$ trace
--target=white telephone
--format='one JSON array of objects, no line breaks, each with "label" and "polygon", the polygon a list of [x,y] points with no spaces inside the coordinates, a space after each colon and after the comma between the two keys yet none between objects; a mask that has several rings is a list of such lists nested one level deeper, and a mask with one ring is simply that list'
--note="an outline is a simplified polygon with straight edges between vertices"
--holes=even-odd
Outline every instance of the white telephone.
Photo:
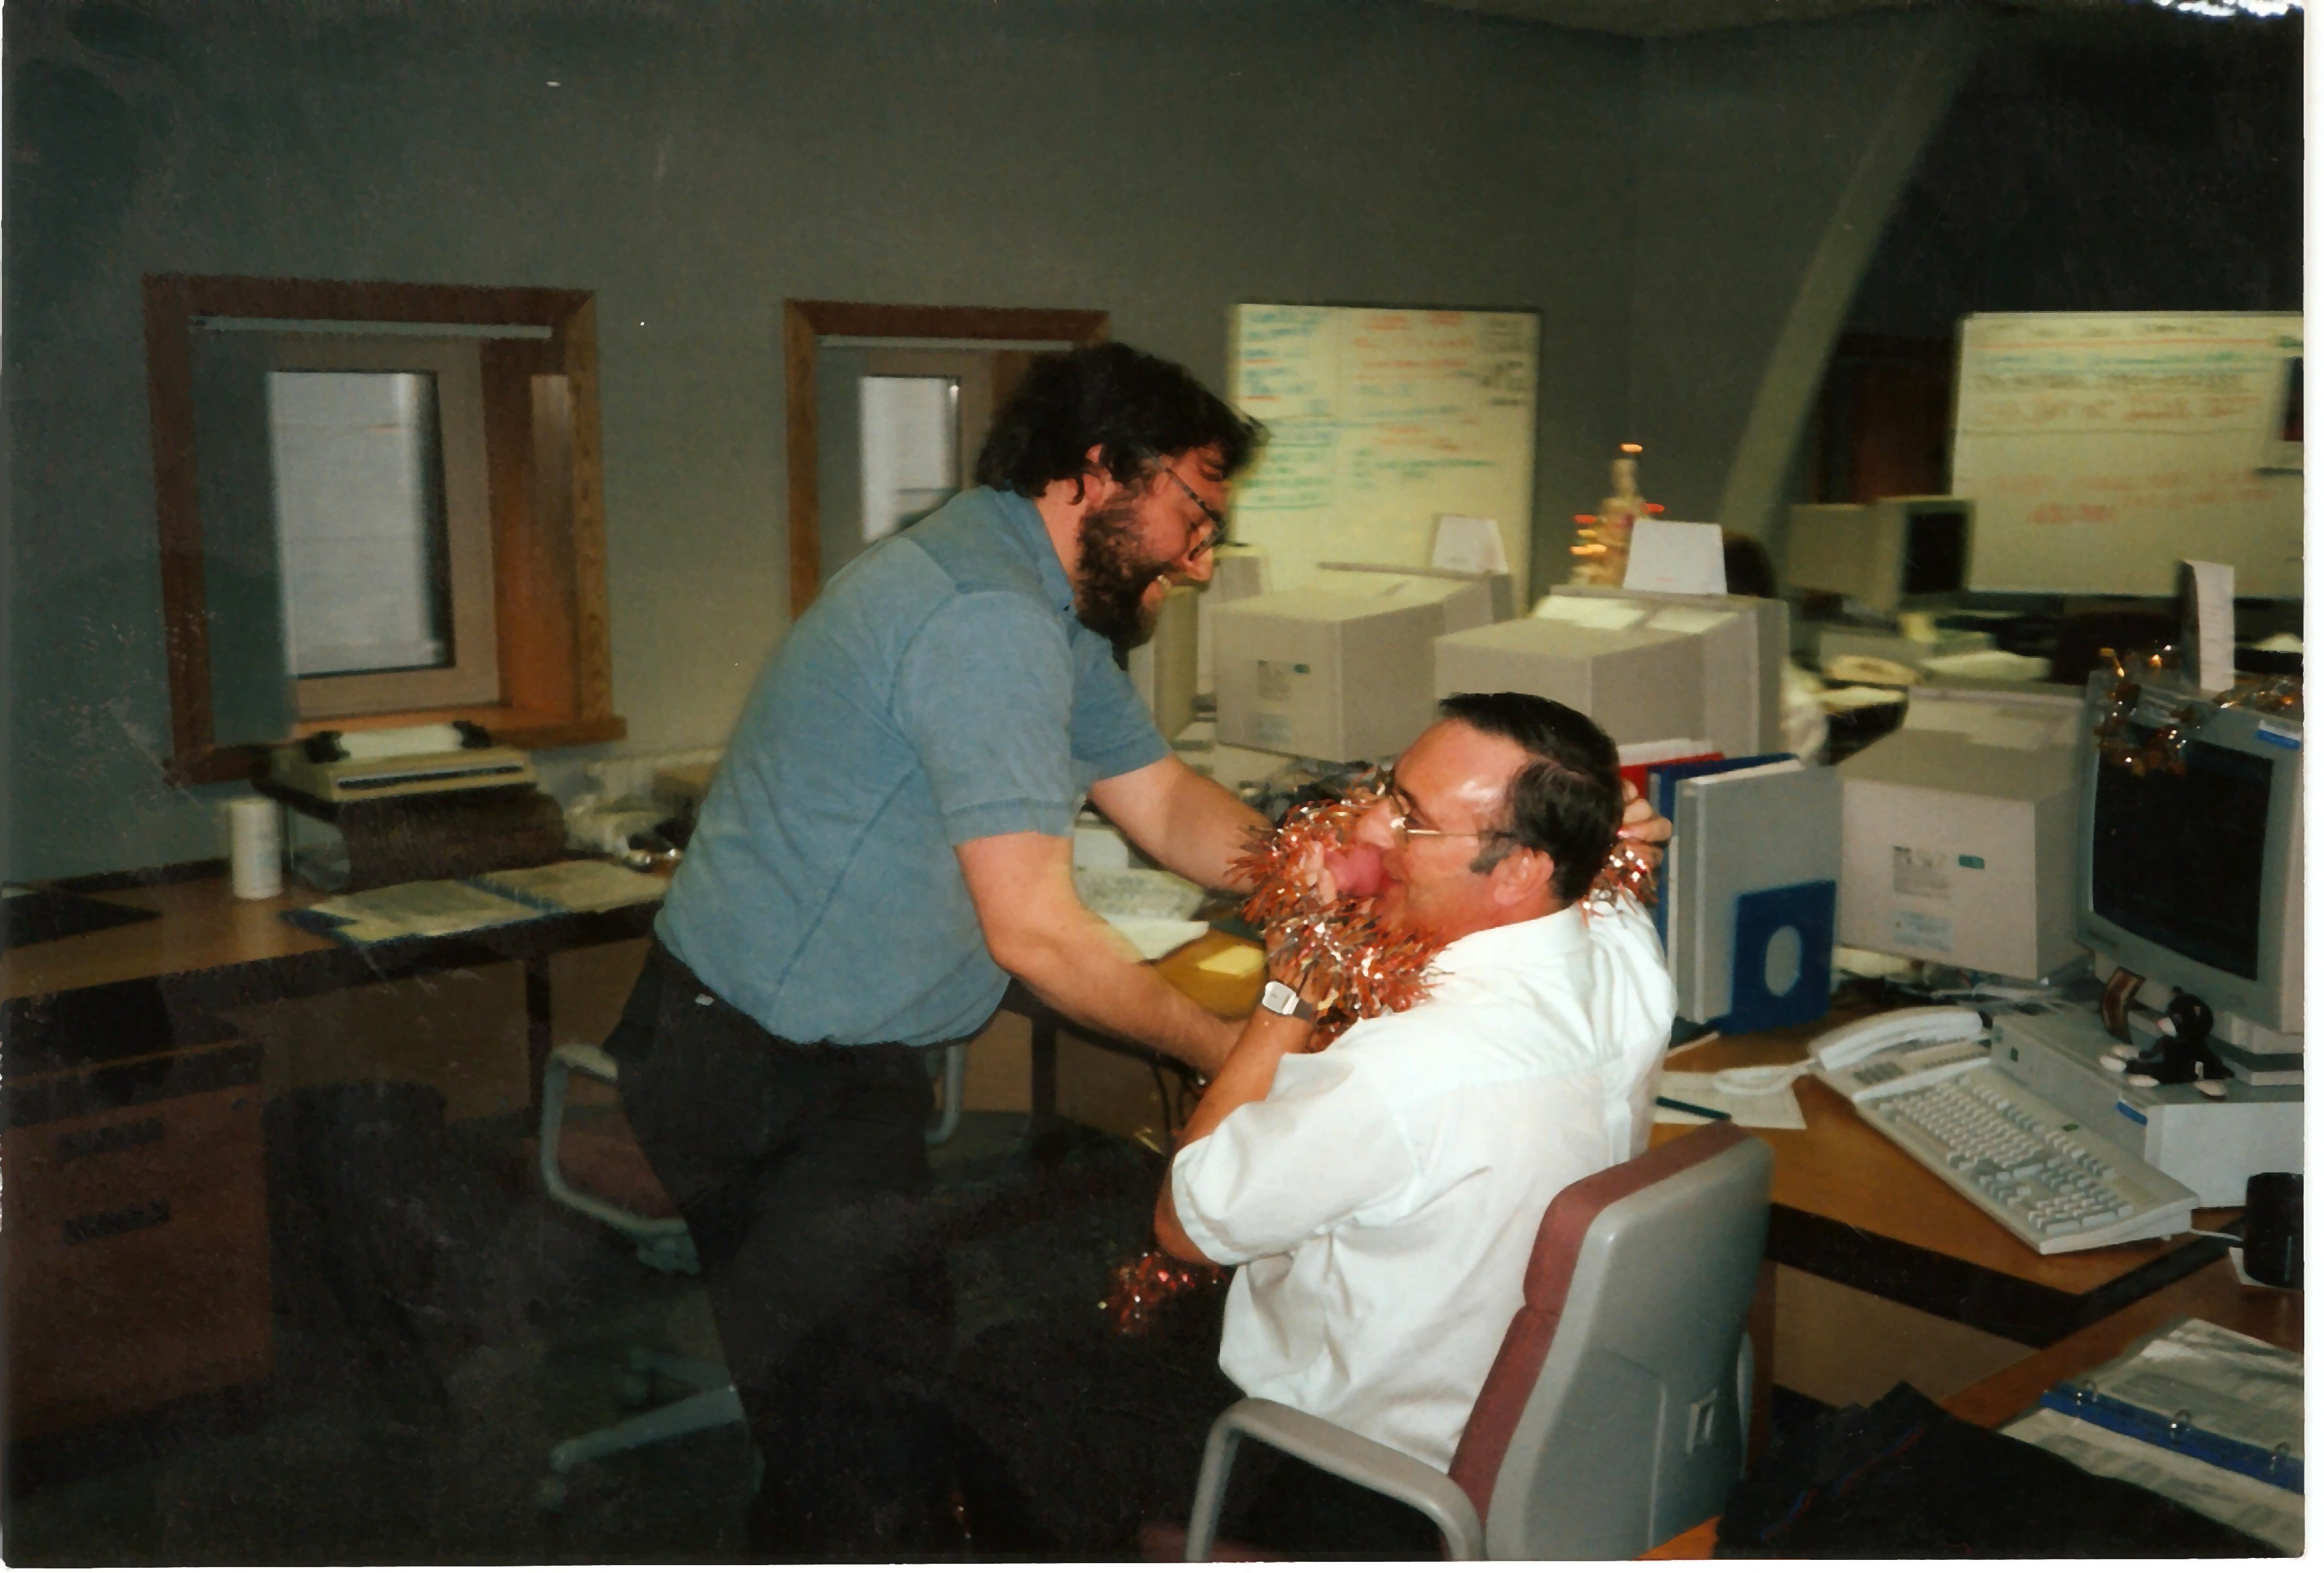
[{"label": "white telephone", "polygon": [[1974,1008],[1925,1006],[1878,1014],[1818,1036],[1808,1045],[1817,1078],[1854,1102],[1908,1090],[1957,1075],[1989,1060],[1986,1023]]}]

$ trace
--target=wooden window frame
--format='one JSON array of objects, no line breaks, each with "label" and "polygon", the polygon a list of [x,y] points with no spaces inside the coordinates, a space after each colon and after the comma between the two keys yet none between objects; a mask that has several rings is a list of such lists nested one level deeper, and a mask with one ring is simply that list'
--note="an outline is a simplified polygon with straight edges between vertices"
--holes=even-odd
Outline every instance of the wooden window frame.
[{"label": "wooden window frame", "polygon": [[583,290],[164,274],[143,278],[148,383],[173,744],[167,775],[180,784],[246,780],[256,771],[263,746],[215,741],[202,529],[196,483],[191,341],[196,318],[238,317],[288,323],[412,323],[546,328],[548,337],[479,339],[488,501],[492,524],[499,699],[491,703],[298,722],[296,736],[336,726],[372,728],[459,719],[475,722],[509,746],[535,748],[615,741],[627,732],[613,708],[606,590],[594,294]]},{"label": "wooden window frame", "polygon": [[803,614],[819,592],[821,574],[820,500],[816,396],[817,339],[822,336],[914,340],[1055,341],[1086,346],[1108,337],[1109,313],[1097,310],[907,306],[787,299],[783,320],[791,616]]}]

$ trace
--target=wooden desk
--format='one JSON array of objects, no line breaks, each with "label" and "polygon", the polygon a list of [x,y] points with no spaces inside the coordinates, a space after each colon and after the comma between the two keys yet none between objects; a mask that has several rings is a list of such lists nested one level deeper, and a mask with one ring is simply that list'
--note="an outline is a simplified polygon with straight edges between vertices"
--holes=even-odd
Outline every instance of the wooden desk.
[{"label": "wooden desk", "polygon": [[294,886],[275,898],[235,900],[226,877],[217,877],[104,891],[101,899],[158,913],[159,918],[12,950],[0,956],[0,1070],[8,1081],[96,1063],[170,1043],[198,1043],[226,1035],[221,1014],[233,1009],[377,982],[506,962],[522,964],[534,1082],[550,1048],[548,960],[560,951],[643,936],[649,932],[659,904],[642,903],[603,912],[550,915],[466,933],[350,947],[294,926],[281,914],[324,899],[323,893]]},{"label": "wooden desk", "polygon": [[152,920],[13,949],[0,956],[0,1160],[8,1185],[5,1276],[12,1439],[69,1431],[183,1401],[206,1403],[257,1387],[272,1370],[271,1280],[258,1053],[226,1020],[233,1009],[379,981],[510,961],[522,964],[534,1086],[550,1045],[548,959],[558,951],[644,934],[658,905],[539,918],[458,935],[350,947],[292,926],[281,915],[320,897],[300,888],[271,900],[237,901],[221,877],[106,891],[104,899],[158,913]]},{"label": "wooden desk", "polygon": [[[1859,1118],[1847,1100],[1811,1078],[1793,1084],[1807,1125],[1803,1131],[1756,1130],[1776,1154],[1767,1256],[1776,1263],[2043,1349],[2223,1257],[2224,1243],[2192,1235],[2045,1257],[2022,1243]],[[1673,1069],[1704,1072],[1798,1060],[1821,1024],[1711,1043],[1671,1056]],[[2196,1228],[2215,1228],[2236,1214],[2224,1210],[2196,1214]],[[1667,1140],[1685,1127],[1657,1126],[1655,1140]]]},{"label": "wooden desk", "polygon": [[[2101,1366],[2175,1317],[2192,1316],[2291,1350],[2304,1349],[2303,1298],[2301,1294],[2245,1286],[2236,1279],[2230,1263],[2220,1258],[2140,1301],[1941,1402],[1956,1417],[1990,1429],[2024,1414],[2052,1385]],[[1709,1559],[1716,1545],[1718,1523],[1714,1520],[1683,1533],[1647,1554],[1647,1559]]]}]

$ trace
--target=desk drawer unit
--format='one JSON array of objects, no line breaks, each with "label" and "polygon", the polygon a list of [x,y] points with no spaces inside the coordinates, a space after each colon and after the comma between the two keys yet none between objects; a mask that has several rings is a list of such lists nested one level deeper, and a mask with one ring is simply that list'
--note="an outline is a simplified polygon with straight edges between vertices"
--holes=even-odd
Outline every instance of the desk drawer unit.
[{"label": "desk drawer unit", "polygon": [[159,1055],[10,1086],[0,1159],[5,1178],[5,1265],[10,1434],[21,1438],[62,1430],[265,1376],[271,1364],[271,1283],[257,1053],[239,1044]]}]

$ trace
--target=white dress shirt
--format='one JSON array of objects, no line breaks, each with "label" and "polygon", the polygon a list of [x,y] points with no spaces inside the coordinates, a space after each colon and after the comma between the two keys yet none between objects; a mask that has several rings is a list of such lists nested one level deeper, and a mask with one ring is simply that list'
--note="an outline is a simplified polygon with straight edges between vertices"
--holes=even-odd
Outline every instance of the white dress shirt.
[{"label": "white dress shirt", "polygon": [[1180,1224],[1211,1261],[1240,1265],[1226,1308],[1220,1367],[1239,1385],[1445,1467],[1521,1295],[1531,1245],[1550,1200],[1564,1186],[1643,1150],[1675,996],[1650,918],[1627,898],[1614,915],[1585,917],[1581,908],[1469,935],[1441,951],[1429,995],[1412,1010],[1357,1024],[1323,1052],[1285,1057],[1266,1098],[1233,1110],[1213,1133],[1176,1154],[1170,1180]]}]

